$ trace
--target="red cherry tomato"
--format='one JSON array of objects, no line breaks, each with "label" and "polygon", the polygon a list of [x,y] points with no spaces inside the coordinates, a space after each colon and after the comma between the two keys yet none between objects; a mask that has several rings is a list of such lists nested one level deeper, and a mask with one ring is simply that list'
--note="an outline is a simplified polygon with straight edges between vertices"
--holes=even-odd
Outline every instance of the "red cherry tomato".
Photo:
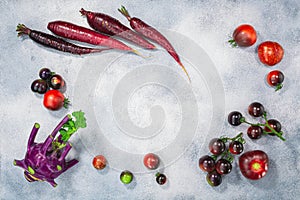
[{"label": "red cherry tomato", "polygon": [[95,169],[100,170],[104,169],[105,168],[107,163],[106,158],[102,155],[99,155],[95,156],[92,163]]},{"label": "red cherry tomato", "polygon": [[233,37],[233,40],[229,40],[230,43],[234,46],[247,47],[251,46],[256,42],[257,38],[256,32],[254,28],[250,25],[247,24],[243,24],[239,26],[234,30],[232,37]]},{"label": "red cherry tomato", "polygon": [[144,162],[145,167],[147,167],[149,169],[154,170],[152,169],[157,169],[159,165],[159,158],[156,154],[150,153],[149,153],[145,155],[144,158],[143,162]]},{"label": "red cherry tomato", "polygon": [[282,88],[283,86],[282,84],[284,80],[284,75],[281,71],[277,70],[276,70],[269,72],[266,78],[267,79],[267,83],[272,87],[276,87],[275,91],[276,91]]},{"label": "red cherry tomato", "polygon": [[284,54],[284,50],[281,45],[276,42],[269,41],[265,41],[258,46],[258,56],[261,62],[266,65],[271,66],[273,66],[280,62],[282,59]]},{"label": "red cherry tomato", "polygon": [[252,150],[254,151],[249,151],[241,155],[239,159],[239,167],[242,174],[247,178],[252,180],[256,180],[260,179],[266,175],[267,174],[269,161],[268,157],[266,153],[260,150]]},{"label": "red cherry tomato", "polygon": [[62,93],[57,90],[50,90],[45,93],[43,103],[46,108],[50,110],[58,110],[62,108],[63,106],[66,107],[67,107],[68,103],[68,101],[64,96]]}]

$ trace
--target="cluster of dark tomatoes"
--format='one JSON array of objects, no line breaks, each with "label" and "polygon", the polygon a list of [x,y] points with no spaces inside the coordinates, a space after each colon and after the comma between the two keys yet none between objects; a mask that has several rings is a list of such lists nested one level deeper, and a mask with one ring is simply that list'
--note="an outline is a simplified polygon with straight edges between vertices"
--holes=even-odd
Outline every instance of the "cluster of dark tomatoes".
[{"label": "cluster of dark tomatoes", "polygon": [[39,75],[40,79],[37,79],[32,82],[31,86],[31,90],[35,93],[41,94],[44,95],[43,102],[43,104],[47,109],[52,110],[58,110],[62,108],[63,107],[67,108],[69,103],[68,99],[62,94],[66,89],[66,84],[63,78],[59,75],[47,68],[43,68],[39,71]]},{"label": "cluster of dark tomatoes", "polygon": [[[284,50],[280,44],[276,42],[272,41],[265,41],[258,45],[257,50],[258,57],[261,62],[265,65],[271,67],[279,63],[282,59],[284,54]],[[239,46],[240,47],[247,47],[251,46],[256,43],[257,37],[256,30],[251,25],[247,24],[242,24],[235,29],[232,36],[232,39],[228,41],[233,47]],[[268,73],[266,77],[266,82],[277,91],[281,89],[283,85],[282,84],[284,80],[284,75],[282,71],[278,70],[273,70]]]},{"label": "cluster of dark tomatoes", "polygon": [[[207,172],[206,181],[212,186],[219,186],[222,182],[222,177],[232,171],[232,164],[234,160],[234,156],[241,154],[238,164],[240,171],[244,177],[252,180],[256,180],[260,179],[266,175],[268,171],[269,160],[268,156],[264,151],[256,150],[248,151],[242,154],[246,140],[243,138],[243,134],[241,133],[232,138],[223,136],[219,138],[213,138],[209,143],[208,147],[211,154],[202,156],[199,160],[199,166],[202,171]],[[281,130],[281,125],[279,121],[275,119],[267,119],[267,113],[263,105],[258,102],[253,102],[248,107],[248,113],[251,117],[256,118],[262,117],[265,123],[252,123],[246,120],[246,118],[238,111],[233,111],[228,114],[228,123],[232,126],[238,126],[243,123],[249,125],[247,132],[248,137],[255,140],[260,138],[264,135],[276,136],[285,142],[285,139]]]}]

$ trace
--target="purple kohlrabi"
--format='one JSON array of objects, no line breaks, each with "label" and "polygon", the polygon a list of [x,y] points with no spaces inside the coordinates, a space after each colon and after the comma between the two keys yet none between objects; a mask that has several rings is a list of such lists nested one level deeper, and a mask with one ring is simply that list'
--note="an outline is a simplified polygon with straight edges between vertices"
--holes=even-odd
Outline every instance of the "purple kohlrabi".
[{"label": "purple kohlrabi", "polygon": [[[71,115],[66,115],[63,119],[46,139],[43,143],[35,143],[34,141],[40,126],[38,123],[35,123],[30,135],[28,142],[27,151],[24,160],[14,160],[14,165],[25,169],[24,173],[25,177],[29,182],[38,181],[46,181],[50,183],[53,187],[57,186],[54,180],[64,172],[78,163],[78,160],[74,159],[67,161],[65,159],[68,153],[72,148],[71,144],[67,141],[62,139],[64,138],[60,135],[55,139],[56,134],[63,129],[65,132],[73,127],[67,126],[66,126],[70,121],[74,122]],[[72,133],[78,129],[74,127],[72,128],[74,129]]]}]

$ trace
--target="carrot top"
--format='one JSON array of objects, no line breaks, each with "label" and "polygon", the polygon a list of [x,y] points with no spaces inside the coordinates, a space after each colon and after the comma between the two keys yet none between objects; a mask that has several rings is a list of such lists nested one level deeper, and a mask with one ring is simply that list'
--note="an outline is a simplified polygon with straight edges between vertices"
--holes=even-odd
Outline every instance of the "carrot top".
[{"label": "carrot top", "polygon": [[29,28],[28,28],[23,24],[18,24],[17,27],[16,31],[18,32],[18,37],[19,37],[24,34],[29,35],[31,31]]},{"label": "carrot top", "polygon": [[119,12],[126,17],[129,22],[131,19],[131,17],[129,13],[123,5],[122,5],[120,9],[118,9]]}]

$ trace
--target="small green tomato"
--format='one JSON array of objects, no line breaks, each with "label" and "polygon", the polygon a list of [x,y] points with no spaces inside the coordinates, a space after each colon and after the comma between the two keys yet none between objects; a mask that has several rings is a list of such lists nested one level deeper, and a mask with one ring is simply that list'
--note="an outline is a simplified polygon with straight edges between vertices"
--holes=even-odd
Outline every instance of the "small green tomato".
[{"label": "small green tomato", "polygon": [[120,176],[120,179],[122,183],[127,184],[131,183],[133,179],[133,174],[129,171],[126,170],[122,172]]}]

